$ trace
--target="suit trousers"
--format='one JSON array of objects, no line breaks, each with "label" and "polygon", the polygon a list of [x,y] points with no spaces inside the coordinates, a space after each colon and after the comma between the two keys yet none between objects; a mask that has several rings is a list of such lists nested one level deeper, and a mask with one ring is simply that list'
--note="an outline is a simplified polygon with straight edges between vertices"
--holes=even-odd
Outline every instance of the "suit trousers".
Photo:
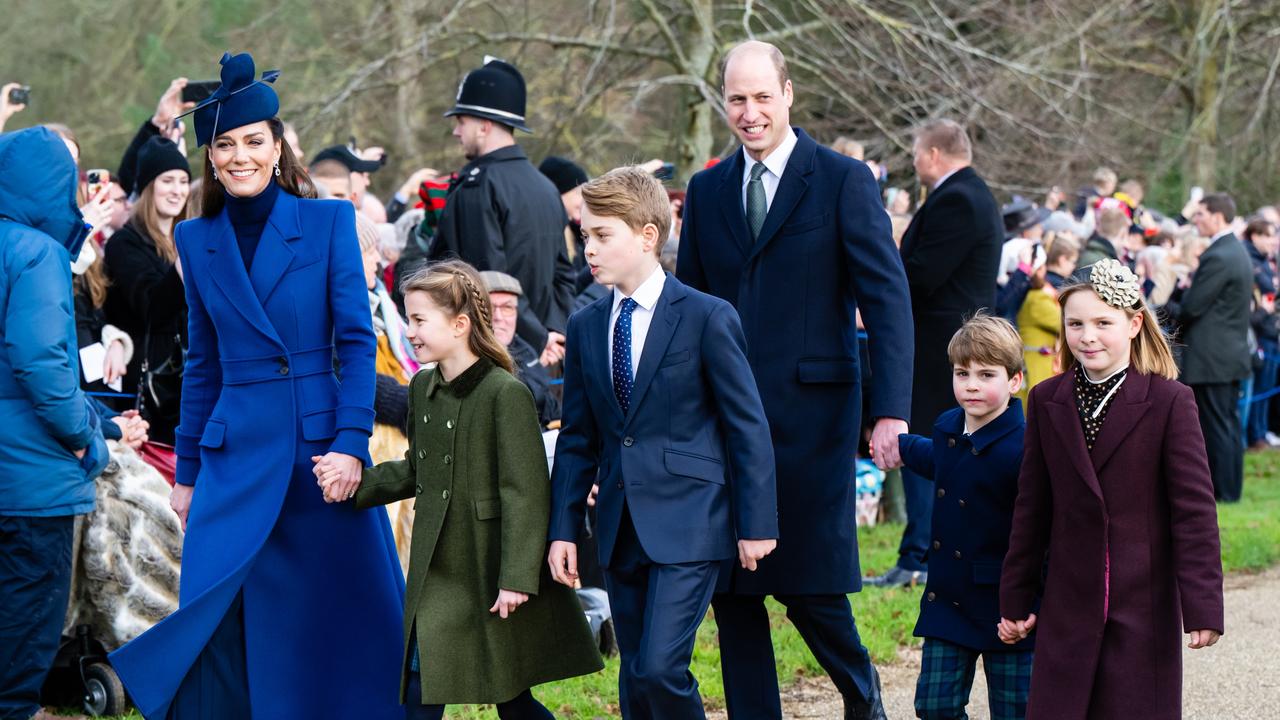
[{"label": "suit trousers", "polygon": [[1204,437],[1207,457],[1216,497],[1219,501],[1234,502],[1241,498],[1243,481],[1243,462],[1242,433],[1237,403],[1240,385],[1239,381],[1227,383],[1197,384],[1192,385]]},{"label": "suit trousers", "polygon": [[908,571],[926,571],[928,550],[930,542],[932,509],[936,487],[935,483],[913,472],[905,466],[901,468],[903,491],[907,514],[907,521],[900,544],[898,566]]},{"label": "suit trousers", "polygon": [[697,630],[706,614],[721,566],[720,561],[673,564],[654,563],[643,550],[635,531],[628,507],[624,505],[613,554],[605,573],[605,577],[621,660],[619,687],[621,713],[625,720],[670,720],[705,719],[705,713],[696,681],[689,668]]},{"label": "suit trousers", "polygon": [[58,650],[69,598],[71,580],[74,516],[37,517],[15,516],[0,516],[0,717],[4,720],[26,720],[39,711],[41,690]]},{"label": "suit trousers", "polygon": [[[724,593],[715,595],[712,604],[719,631],[723,678],[728,714],[732,720],[779,720],[782,716],[768,614],[762,595],[740,595]],[[774,595],[775,599],[786,607],[787,616],[847,702],[859,698],[866,699],[873,692],[875,681],[870,655],[861,642],[847,595]]]}]

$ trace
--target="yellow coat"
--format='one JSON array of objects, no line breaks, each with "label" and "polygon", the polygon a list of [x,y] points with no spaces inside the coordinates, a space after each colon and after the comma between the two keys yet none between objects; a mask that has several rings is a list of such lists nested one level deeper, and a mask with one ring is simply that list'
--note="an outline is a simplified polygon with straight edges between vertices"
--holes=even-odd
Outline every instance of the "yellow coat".
[{"label": "yellow coat", "polygon": [[1018,395],[1025,403],[1030,389],[1040,382],[1060,372],[1055,366],[1062,329],[1061,312],[1055,296],[1044,289],[1030,289],[1017,316],[1017,325],[1023,341],[1026,371],[1024,384]]}]

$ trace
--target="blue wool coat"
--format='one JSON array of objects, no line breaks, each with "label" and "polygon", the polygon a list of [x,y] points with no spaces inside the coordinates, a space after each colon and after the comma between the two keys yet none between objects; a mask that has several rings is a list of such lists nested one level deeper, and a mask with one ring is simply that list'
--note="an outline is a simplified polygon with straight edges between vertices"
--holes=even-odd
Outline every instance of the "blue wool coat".
[{"label": "blue wool coat", "polygon": [[[0,439],[0,516],[63,516],[88,512],[94,508],[94,479],[109,459],[97,415],[81,390],[72,290],[71,257],[78,253],[85,235],[82,216],[75,204],[77,169],[62,140],[46,128],[32,129],[0,135],[0,239],[0,414],[4,428]],[[85,458],[77,459],[73,452],[88,447]]]},{"label": "blue wool coat", "polygon": [[367,444],[373,421],[375,343],[350,203],[304,200],[280,191],[247,274],[226,212],[178,225],[176,239],[185,276],[190,339],[177,440],[177,482],[195,485],[185,540],[179,610],[110,657],[136,704],[147,718],[163,718],[176,690],[238,593],[242,591],[250,701],[255,717],[402,718],[399,702],[403,579],[384,510],[357,510],[348,503],[325,505],[309,458],[332,450],[368,460]]},{"label": "blue wool coat", "polygon": [[929,574],[914,635],[921,637],[937,638],[978,651],[1032,650],[1034,635],[1012,646],[1000,642],[996,630],[999,620],[999,586],[1003,560],[1007,552],[1022,458],[1025,421],[1020,400],[1014,397],[1005,412],[970,436],[964,434],[965,415],[961,407],[943,412],[934,425],[932,439],[916,435],[900,435],[899,444],[905,466],[936,484],[929,556]]},{"label": "blue wool coat", "polygon": [[861,585],[854,514],[853,462],[860,429],[862,387],[855,313],[860,307],[869,336],[872,371],[871,415],[908,419],[912,389],[913,325],[906,278],[875,180],[866,165],[825,148],[797,128],[797,140],[757,240],[751,242],[743,202],[743,150],[691,178],[685,202],[677,275],[685,284],[729,301],[740,313],[750,363],[766,413],[776,457],[780,534],[777,550],[760,562],[757,573],[742,570],[735,561],[720,576],[730,589],[746,594],[836,594],[858,591]]}]

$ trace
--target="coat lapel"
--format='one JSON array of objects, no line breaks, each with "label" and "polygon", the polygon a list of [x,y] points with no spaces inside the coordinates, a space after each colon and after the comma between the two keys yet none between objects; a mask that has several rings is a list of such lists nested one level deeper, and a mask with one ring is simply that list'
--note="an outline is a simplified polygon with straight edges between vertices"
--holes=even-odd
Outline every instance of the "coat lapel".
[{"label": "coat lapel", "polygon": [[800,202],[808,188],[808,181],[805,177],[813,171],[813,162],[817,147],[816,143],[802,131],[797,129],[797,142],[780,179],[778,187],[759,235],[748,256],[748,262],[759,254],[777,234]]},{"label": "coat lapel", "polygon": [[641,404],[672,339],[681,316],[674,305],[684,297],[684,287],[672,275],[668,274],[660,297],[654,308],[654,316],[646,336],[639,364],[636,371],[629,409],[626,417],[628,421],[635,416],[637,407]]},{"label": "coat lapel", "polygon": [[1046,404],[1046,412],[1056,432],[1056,436],[1062,440],[1060,446],[1066,452],[1080,477],[1099,499],[1103,499],[1101,488],[1088,451],[1073,395],[1074,381],[1071,375],[1067,374],[1060,381],[1054,394]]},{"label": "coat lapel", "polygon": [[743,151],[740,147],[724,164],[728,166],[721,174],[721,180],[719,204],[726,223],[739,249],[745,256],[751,248],[749,232],[746,222],[742,191],[742,176],[744,164]]},{"label": "coat lapel", "polygon": [[298,215],[298,199],[288,192],[279,192],[278,197],[262,233],[251,268],[251,280],[254,293],[263,307],[295,256],[291,242],[301,236]]},{"label": "coat lapel", "polygon": [[266,315],[261,303],[256,298],[244,266],[230,221],[225,210],[213,218],[208,247],[210,275],[231,303],[250,324],[274,341],[279,342],[279,337]]},{"label": "coat lapel", "polygon": [[1147,398],[1150,381],[1150,376],[1130,370],[1126,376],[1116,398],[1108,410],[1095,444],[1091,452],[1092,465],[1099,473],[1107,462],[1151,406]]}]

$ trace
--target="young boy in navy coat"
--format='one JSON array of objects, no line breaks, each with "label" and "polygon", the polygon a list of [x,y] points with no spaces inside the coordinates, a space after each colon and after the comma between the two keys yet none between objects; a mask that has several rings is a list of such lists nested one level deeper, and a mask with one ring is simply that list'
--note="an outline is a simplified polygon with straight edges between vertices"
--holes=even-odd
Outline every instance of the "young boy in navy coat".
[{"label": "young boy in navy coat", "polygon": [[1008,646],[999,640],[999,581],[1010,534],[1022,457],[1025,422],[1019,399],[1012,397],[1022,384],[1023,345],[1019,334],[1006,320],[979,314],[965,323],[949,342],[948,353],[953,369],[953,390],[958,407],[942,413],[934,426],[932,439],[914,435],[899,435],[902,463],[936,484],[929,556],[930,570],[914,635],[924,638],[922,665],[915,697],[916,716],[927,720],[963,718],[979,655],[984,658],[992,720],[1019,720],[1025,716],[1033,653],[1033,636]]},{"label": "young boy in navy coat", "polygon": [[577,578],[576,542],[589,495],[596,496],[599,561],[603,567],[621,656],[620,706],[624,718],[675,720],[705,717],[696,682],[688,670],[697,628],[707,611],[722,562],[735,556],[748,571],[775,548],[778,531],[774,461],[769,429],[745,351],[745,340],[737,313],[727,302],[688,288],[661,269],[657,260],[671,223],[668,200],[658,180],[637,167],[617,168],[583,186],[582,230],[587,237],[584,254],[594,277],[614,291],[573,315],[568,323],[564,375],[563,424],[555,451],[549,561],[554,579],[572,586]]}]

